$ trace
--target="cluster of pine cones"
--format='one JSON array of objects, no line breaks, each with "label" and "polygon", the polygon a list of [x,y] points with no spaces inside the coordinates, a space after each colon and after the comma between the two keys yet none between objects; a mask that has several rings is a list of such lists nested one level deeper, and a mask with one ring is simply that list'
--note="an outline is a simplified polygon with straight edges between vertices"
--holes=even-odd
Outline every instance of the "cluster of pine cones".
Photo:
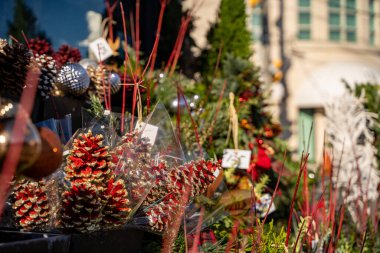
[{"label": "cluster of pine cones", "polygon": [[128,193],[124,181],[116,177],[109,148],[103,144],[104,138],[102,135],[93,135],[90,130],[86,133],[82,133],[74,140],[70,154],[67,158],[67,164],[64,169],[65,173],[66,188],[62,195],[62,207],[61,224],[63,228],[74,229],[83,232],[117,227],[126,223],[130,211]]},{"label": "cluster of pine cones", "polygon": [[[161,232],[166,230],[179,215],[188,202],[183,202],[185,198],[190,199],[206,192],[207,188],[213,183],[216,177],[215,172],[220,169],[220,163],[216,161],[200,159],[185,164],[171,170],[163,164],[161,164],[155,168],[160,171],[160,182],[157,182],[148,195],[144,203],[147,207],[146,216],[152,229]],[[160,201],[156,204],[153,204],[158,201]]]}]

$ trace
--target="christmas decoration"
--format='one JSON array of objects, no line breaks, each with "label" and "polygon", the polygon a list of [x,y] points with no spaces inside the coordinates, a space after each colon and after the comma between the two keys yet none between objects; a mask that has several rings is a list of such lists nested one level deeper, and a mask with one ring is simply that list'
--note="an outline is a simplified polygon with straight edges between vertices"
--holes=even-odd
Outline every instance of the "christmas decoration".
[{"label": "christmas decoration", "polygon": [[65,173],[65,180],[69,183],[62,195],[63,199],[62,215],[62,226],[65,228],[71,228],[82,232],[123,225],[126,221],[130,210],[128,196],[124,182],[121,180],[115,180],[115,175],[113,172],[113,164],[111,161],[111,156],[108,151],[109,147],[103,145],[104,138],[103,135],[93,135],[90,130],[86,133],[81,133],[73,142],[70,154],[67,158],[67,164],[64,169]]},{"label": "christmas decoration", "polygon": [[53,131],[48,128],[43,127],[38,129],[39,134],[41,139],[41,153],[37,159],[31,167],[23,171],[24,175],[34,179],[40,179],[47,176],[51,174],[61,165],[62,159],[62,155],[63,149],[62,151],[61,143],[59,138]]},{"label": "christmas decoration", "polygon": [[31,50],[34,54],[50,56],[53,54],[53,49],[51,45],[47,40],[38,38],[33,38],[28,40],[28,44],[29,50]]},{"label": "christmas decoration", "polygon": [[111,88],[111,95],[114,88],[113,88],[111,83],[110,82],[110,75],[111,75],[110,71],[108,71],[104,65],[100,65],[96,67],[95,67],[91,65],[87,67],[87,72],[90,78],[91,82],[90,84],[89,95],[96,95],[99,99],[103,100],[104,98],[105,93],[108,94],[109,85],[111,85],[110,90]]},{"label": "christmas decoration", "polygon": [[[333,168],[339,168],[333,171],[333,179],[338,188],[343,189],[343,192],[348,192],[347,198],[350,213],[355,222],[363,226],[361,219],[363,212],[367,214],[366,206],[370,207],[370,202],[375,203],[378,198],[378,186],[380,182],[379,172],[377,168],[376,150],[373,145],[374,137],[373,133],[370,129],[374,122],[373,114],[367,112],[361,102],[364,98],[357,98],[351,94],[343,94],[345,95],[335,99],[329,104],[325,108],[327,123],[326,131],[328,139],[333,149],[333,154],[340,154],[340,159],[333,159]],[[377,209],[373,209],[372,212],[376,212]]]},{"label": "christmas decoration", "polygon": [[30,67],[32,54],[23,44],[17,43],[13,43],[13,45],[7,44],[3,46],[0,52],[0,95],[4,97],[10,98],[15,100],[19,100],[24,86],[26,85],[26,79],[27,73]]},{"label": "christmas decoration", "polygon": [[10,197],[16,223],[17,226],[23,229],[28,230],[42,229],[49,223],[51,214],[48,199],[46,192],[46,187],[44,181],[34,181],[23,179],[18,179],[14,184],[14,188]]},{"label": "christmas decoration", "polygon": [[121,81],[120,77],[117,73],[113,72],[111,72],[109,76],[109,80],[111,88],[111,94],[115,94],[120,90],[121,86]]},{"label": "christmas decoration", "polygon": [[154,177],[153,171],[150,169],[151,161],[151,156],[150,154],[151,146],[146,138],[140,138],[139,133],[137,132],[130,133],[126,133],[122,138],[119,144],[114,148],[113,153],[113,161],[117,166],[116,173],[123,174],[128,178],[131,195],[131,198],[135,201],[139,201],[149,191],[152,180]]},{"label": "christmas decoration", "polygon": [[83,94],[88,89],[90,82],[89,76],[87,74],[86,70],[80,65],[76,63],[71,63],[63,66],[60,70],[58,74],[57,83],[57,87],[64,92],[75,96],[79,96]]},{"label": "christmas decoration", "polygon": [[81,56],[80,51],[76,48],[71,47],[68,45],[62,45],[58,50],[57,52],[53,54],[53,57],[57,63],[57,64],[59,68],[64,65],[68,63],[77,63],[81,60]]},{"label": "christmas decoration", "polygon": [[57,70],[55,61],[51,56],[35,54],[34,59],[34,60],[37,64],[39,68],[41,73],[39,77],[39,81],[38,88],[40,93],[43,98],[49,98],[50,95],[53,88],[53,85],[56,80],[57,76]]},{"label": "christmas decoration", "polygon": [[[186,194],[190,194],[188,196],[193,198],[202,194],[207,190],[208,186],[212,184],[215,179],[215,172],[220,169],[220,162],[208,161],[201,159],[189,162],[174,169],[168,170],[163,166],[157,169],[159,176],[156,180],[163,180],[163,182],[156,182],[155,186],[151,189],[144,204],[148,207],[146,214],[152,229],[161,232],[165,230],[170,224],[170,222],[178,213],[182,206],[180,205],[182,198],[186,198]],[[191,193],[186,193],[188,189]],[[182,203],[185,205],[188,203]]]},{"label": "christmas decoration", "polygon": [[41,140],[37,130],[30,120],[26,118],[26,129],[24,138],[21,140],[13,135],[12,132],[16,123],[15,121],[15,117],[18,110],[23,110],[18,104],[11,101],[7,99],[0,98],[0,167],[2,168],[3,163],[7,154],[10,144],[22,144],[22,148],[17,167],[17,172],[20,172],[30,167],[36,160],[39,156],[41,152]]}]

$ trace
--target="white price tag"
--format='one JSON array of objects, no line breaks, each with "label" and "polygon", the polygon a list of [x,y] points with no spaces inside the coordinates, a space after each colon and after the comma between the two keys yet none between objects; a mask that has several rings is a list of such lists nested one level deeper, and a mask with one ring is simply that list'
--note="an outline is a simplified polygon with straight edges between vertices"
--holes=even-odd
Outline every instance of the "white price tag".
[{"label": "white price tag", "polygon": [[98,61],[103,61],[112,56],[113,54],[113,52],[111,48],[105,39],[101,37],[95,40],[89,44],[89,47],[91,51],[96,57]]},{"label": "white price tag", "polygon": [[220,170],[218,169],[216,169],[213,174],[216,179],[219,175],[220,173]]},{"label": "white price tag", "polygon": [[142,132],[140,137],[147,138],[150,140],[148,142],[152,145],[154,145],[157,135],[158,131],[158,127],[153,125],[147,124],[142,122],[137,124],[135,128],[137,131]]},{"label": "white price tag", "polygon": [[[263,217],[264,217],[268,209],[272,198],[270,194],[263,194],[260,199],[260,203],[255,203],[255,208],[258,213],[260,213],[260,216]],[[269,210],[268,214],[269,214],[275,211],[275,207],[274,202],[273,202]]]},{"label": "white price tag", "polygon": [[251,151],[249,150],[241,150],[229,149],[225,149],[223,153],[222,166],[224,168],[233,168],[248,169],[250,164],[251,156]]}]

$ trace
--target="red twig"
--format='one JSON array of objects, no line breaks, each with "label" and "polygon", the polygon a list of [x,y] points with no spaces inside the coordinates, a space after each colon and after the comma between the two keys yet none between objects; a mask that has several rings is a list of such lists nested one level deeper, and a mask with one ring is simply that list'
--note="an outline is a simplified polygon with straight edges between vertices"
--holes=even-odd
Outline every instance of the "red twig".
[{"label": "red twig", "polygon": [[174,58],[173,63],[171,67],[171,72],[170,70],[169,76],[172,76],[174,72],[180,55],[184,38],[186,34],[187,28],[191,20],[191,15],[190,17],[189,13],[185,19],[182,19],[181,23],[182,29],[180,29],[179,39]]},{"label": "red twig", "polygon": [[[125,83],[126,78],[127,64],[127,34],[126,27],[125,16],[122,2],[120,2],[120,7],[122,15],[123,26],[124,38],[124,48],[125,52],[124,65],[124,74],[123,72],[124,79],[123,79]],[[124,126],[125,108],[125,101],[126,89],[126,85],[123,85],[122,104],[122,111],[121,130],[122,134],[124,131]]]},{"label": "red twig", "polygon": [[23,37],[28,48],[30,48],[28,40],[24,32],[25,31],[21,31]]},{"label": "red twig", "polygon": [[136,47],[136,67],[137,71],[139,69],[140,53],[140,0],[136,0],[136,43],[135,41]]},{"label": "red twig", "polygon": [[233,226],[231,235],[229,240],[227,244],[225,252],[228,253],[229,253],[234,245],[233,244],[233,243],[237,237],[237,232],[240,224],[238,220],[237,219],[234,223],[234,226]]},{"label": "red twig", "polygon": [[[32,69],[27,72],[26,87],[21,96],[20,102],[20,106],[17,111],[15,118],[15,123],[13,126],[11,136],[10,138],[13,140],[23,140],[27,130],[27,121],[30,114],[32,110],[38,82],[40,73],[34,69]],[[21,141],[14,143],[10,143],[8,151],[6,154],[4,162],[1,170],[0,179],[0,218],[2,213],[4,205],[6,200],[8,188],[16,170],[23,147]],[[20,110],[21,107],[24,110]]]},{"label": "red twig", "polygon": [[308,159],[308,154],[304,157],[302,153],[301,160],[300,169],[296,183],[295,189],[294,191],[290,209],[290,214],[289,214],[287,230],[286,237],[285,246],[288,247],[291,230],[291,226],[293,211],[294,205],[298,190],[300,180]]},{"label": "red twig", "polygon": [[[166,7],[167,1],[168,0],[160,0],[161,6],[158,22],[156,36],[153,48],[145,68],[142,74],[143,78],[147,70],[148,66],[150,66],[149,77],[150,80],[152,77],[155,64],[157,51],[161,32],[162,25],[164,12]],[[150,100],[151,86],[149,82],[148,81],[147,92],[147,110],[149,113],[150,109]]]}]

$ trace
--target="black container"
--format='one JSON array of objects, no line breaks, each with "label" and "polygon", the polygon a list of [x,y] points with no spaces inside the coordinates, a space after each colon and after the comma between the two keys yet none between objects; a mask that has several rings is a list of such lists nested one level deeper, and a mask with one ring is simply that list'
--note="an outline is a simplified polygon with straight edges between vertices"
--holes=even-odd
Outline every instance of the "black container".
[{"label": "black container", "polygon": [[110,252],[115,253],[140,253],[141,251],[144,231],[133,228],[129,228],[122,230],[102,231],[85,234],[71,234],[71,240],[69,249],[69,253],[84,253],[88,252],[95,253],[106,253]]},{"label": "black container", "polygon": [[24,232],[0,230],[0,252],[3,253],[67,253],[69,249],[70,241],[70,235],[48,234],[42,233]]}]

